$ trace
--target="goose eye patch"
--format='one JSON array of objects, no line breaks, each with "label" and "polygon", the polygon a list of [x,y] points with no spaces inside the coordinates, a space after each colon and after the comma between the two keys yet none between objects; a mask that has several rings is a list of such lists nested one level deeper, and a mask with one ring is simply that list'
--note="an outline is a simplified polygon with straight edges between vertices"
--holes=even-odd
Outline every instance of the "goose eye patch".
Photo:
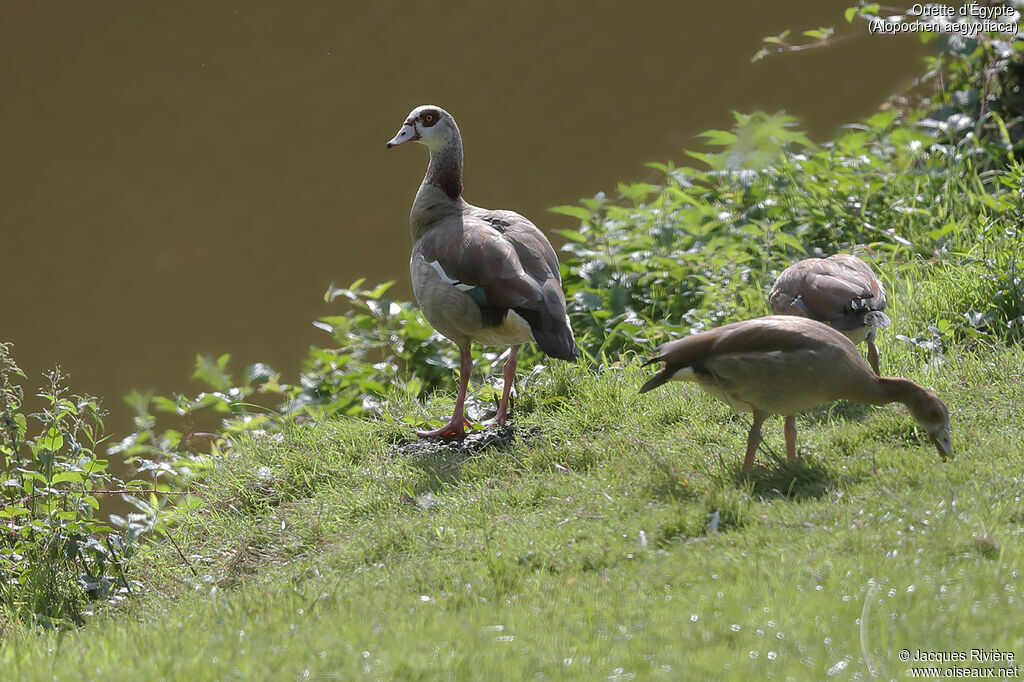
[{"label": "goose eye patch", "polygon": [[436,112],[429,111],[422,114],[422,120],[425,126],[429,127],[432,126],[438,122],[439,118]]}]

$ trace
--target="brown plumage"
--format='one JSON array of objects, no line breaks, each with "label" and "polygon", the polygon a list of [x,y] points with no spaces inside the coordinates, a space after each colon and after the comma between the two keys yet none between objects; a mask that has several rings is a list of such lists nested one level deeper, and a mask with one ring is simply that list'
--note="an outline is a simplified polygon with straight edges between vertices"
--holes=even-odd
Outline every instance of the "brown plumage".
[{"label": "brown plumage", "polygon": [[830,325],[848,337],[856,344],[867,341],[868,359],[875,373],[880,375],[877,349],[874,340],[878,327],[890,325],[890,320],[883,312],[887,304],[886,292],[870,266],[858,257],[848,254],[839,254],[824,258],[811,258],[799,261],[785,269],[778,277],[769,295],[769,302],[772,312],[777,315],[792,315],[810,318]]},{"label": "brown plumage", "polygon": [[809,319],[791,316],[772,316],[734,323],[663,344],[646,364],[664,362],[663,370],[642,385],[641,394],[671,380],[694,380],[708,393],[724,401],[737,411],[754,413],[743,468],[750,471],[761,436],[761,424],[770,415],[786,415],[785,426],[787,460],[795,460],[795,413],[825,403],[843,399],[874,404],[902,402],[928,434],[943,459],[953,454],[950,442],[948,409],[936,395],[914,382],[903,378],[884,378],[874,374],[849,339],[829,326]]},{"label": "brown plumage", "polygon": [[418,433],[422,437],[463,438],[465,434],[464,402],[472,365],[470,349],[472,342],[512,347],[503,369],[504,387],[495,420],[499,425],[506,420],[510,392],[514,382],[518,345],[533,339],[547,355],[572,362],[579,354],[568,319],[556,254],[544,234],[526,218],[512,211],[484,209],[470,205],[462,197],[462,140],[452,115],[436,106],[425,105],[412,110],[398,134],[386,144],[389,148],[417,140],[431,149],[428,170],[414,200],[410,218],[413,247],[410,264],[414,294],[425,316],[437,331],[454,342],[460,348],[460,388],[450,423],[436,430]]}]

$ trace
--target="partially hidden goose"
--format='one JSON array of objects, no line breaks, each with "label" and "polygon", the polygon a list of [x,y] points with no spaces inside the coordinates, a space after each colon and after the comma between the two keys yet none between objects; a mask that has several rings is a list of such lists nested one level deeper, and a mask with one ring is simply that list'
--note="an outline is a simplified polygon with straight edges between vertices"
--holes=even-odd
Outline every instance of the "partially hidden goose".
[{"label": "partially hidden goose", "polygon": [[808,258],[791,265],[779,275],[769,295],[769,305],[775,315],[793,315],[810,318],[828,324],[848,337],[856,344],[867,341],[868,359],[874,372],[880,376],[878,354],[874,341],[877,329],[890,324],[890,319],[883,312],[887,304],[886,292],[870,266],[858,257],[848,254],[839,254],[824,258]]},{"label": "partially hidden goose", "polygon": [[828,402],[843,399],[874,404],[902,402],[927,433],[943,459],[952,455],[948,409],[935,394],[909,379],[881,377],[873,372],[848,338],[829,326],[809,319],[790,316],[770,316],[730,324],[663,344],[646,364],[664,362],[663,370],[642,385],[641,394],[671,380],[695,381],[708,393],[724,401],[737,411],[754,413],[743,468],[750,471],[761,436],[761,425],[770,415],[785,415],[786,458],[792,462],[796,457],[795,413]]},{"label": "partially hidden goose", "polygon": [[525,217],[509,210],[490,210],[472,206],[462,198],[463,153],[461,135],[453,117],[439,106],[423,105],[411,111],[397,135],[386,144],[389,149],[415,140],[427,146],[430,152],[428,168],[414,200],[410,216],[413,245],[410,266],[414,295],[425,317],[438,332],[455,343],[460,351],[460,382],[454,412],[449,422],[438,430],[418,432],[418,436],[455,440],[465,437],[464,403],[472,366],[470,350],[473,341],[492,346],[510,346],[510,354],[503,368],[504,387],[494,422],[501,425],[506,419],[510,392],[514,383],[518,346],[533,339],[548,356],[573,362],[580,355],[568,320],[555,251],[543,233]]}]

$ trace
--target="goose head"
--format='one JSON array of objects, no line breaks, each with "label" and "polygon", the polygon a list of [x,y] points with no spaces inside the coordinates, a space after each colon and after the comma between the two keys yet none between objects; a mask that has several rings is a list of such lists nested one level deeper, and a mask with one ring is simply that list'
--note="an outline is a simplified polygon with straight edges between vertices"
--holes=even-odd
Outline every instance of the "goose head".
[{"label": "goose head", "polygon": [[457,138],[459,134],[454,118],[446,111],[434,105],[422,105],[412,110],[404,122],[400,130],[386,145],[389,149],[409,142],[416,141],[425,145],[432,151],[438,150],[445,146],[453,137]]},{"label": "goose head", "polygon": [[920,394],[913,397],[905,403],[913,417],[928,434],[930,439],[935,446],[941,458],[953,457],[950,435],[950,427],[948,410],[944,403],[933,393],[923,389]]}]

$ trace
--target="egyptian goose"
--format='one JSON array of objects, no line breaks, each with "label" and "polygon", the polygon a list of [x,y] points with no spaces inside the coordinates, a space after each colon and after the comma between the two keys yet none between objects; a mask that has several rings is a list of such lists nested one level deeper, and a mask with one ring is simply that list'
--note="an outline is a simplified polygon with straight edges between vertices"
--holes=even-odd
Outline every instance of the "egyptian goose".
[{"label": "egyptian goose", "polygon": [[555,251],[543,233],[525,217],[509,210],[490,210],[472,206],[462,199],[463,152],[461,136],[453,116],[435,105],[415,107],[387,148],[415,141],[425,144],[431,153],[428,168],[411,208],[410,221],[413,245],[410,266],[414,295],[425,317],[438,332],[455,343],[460,351],[460,381],[454,412],[447,425],[432,431],[418,432],[418,436],[456,440],[465,437],[464,403],[472,366],[470,348],[473,341],[492,346],[510,346],[510,354],[503,367],[504,387],[494,422],[503,425],[507,415],[510,392],[514,383],[518,346],[533,339],[547,355],[572,362],[579,354],[567,315]]},{"label": "egyptian goose", "polygon": [[734,410],[754,413],[743,468],[750,471],[761,436],[761,424],[770,415],[785,415],[786,459],[795,461],[795,412],[840,399],[876,404],[903,402],[928,434],[943,459],[953,455],[950,439],[948,409],[937,396],[911,380],[900,378],[883,378],[872,372],[849,338],[827,325],[804,318],[789,316],[771,316],[733,323],[663,344],[646,364],[664,362],[664,369],[641,386],[641,394],[671,380],[696,381],[705,391],[729,404]]},{"label": "egyptian goose", "polygon": [[890,321],[884,312],[887,302],[885,290],[869,265],[858,257],[848,254],[838,254],[825,258],[811,258],[799,261],[785,269],[778,277],[769,295],[769,302],[772,312],[777,315],[793,315],[810,318],[828,324],[850,338],[855,345],[867,340],[869,362],[876,374],[880,375],[878,355],[874,340],[878,328],[889,325]]}]

